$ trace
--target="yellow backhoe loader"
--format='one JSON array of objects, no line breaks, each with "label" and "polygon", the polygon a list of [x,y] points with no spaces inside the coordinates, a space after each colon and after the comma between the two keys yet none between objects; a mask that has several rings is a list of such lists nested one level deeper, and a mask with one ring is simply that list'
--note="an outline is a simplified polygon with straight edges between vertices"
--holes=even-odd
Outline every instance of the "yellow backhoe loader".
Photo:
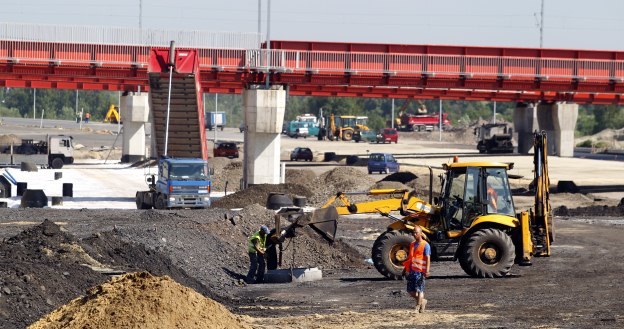
[{"label": "yellow backhoe loader", "polygon": [[120,123],[120,120],[119,109],[116,105],[112,104],[111,104],[108,111],[105,116],[104,121],[104,122],[115,123]]},{"label": "yellow backhoe loader", "polygon": [[[443,165],[446,174],[442,175],[442,189],[439,197],[427,203],[414,197],[412,192],[404,194],[401,202],[403,217],[397,217],[380,208],[380,213],[395,220],[373,243],[372,259],[377,271],[391,279],[402,279],[403,264],[407,258],[412,237],[411,232],[417,225],[421,227],[432,248],[432,261],[457,260],[464,271],[474,277],[501,277],[507,275],[514,264],[530,265],[532,256],[551,256],[550,246],[554,238],[548,188],[549,184],[546,145],[546,134],[535,132],[534,137],[535,204],[533,209],[516,213],[509,185],[507,171],[513,168],[513,164],[489,162],[455,162]],[[420,206],[409,206],[415,202]]]}]

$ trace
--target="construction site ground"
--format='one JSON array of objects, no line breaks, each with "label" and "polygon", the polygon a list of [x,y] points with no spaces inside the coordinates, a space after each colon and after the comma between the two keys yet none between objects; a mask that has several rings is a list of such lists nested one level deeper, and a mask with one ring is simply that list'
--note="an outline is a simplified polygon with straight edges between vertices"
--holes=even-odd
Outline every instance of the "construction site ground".
[{"label": "construction site ground", "polygon": [[[337,241],[331,245],[310,230],[304,230],[284,250],[283,267],[317,267],[323,270],[323,280],[303,283],[246,285],[242,280],[247,270],[246,237],[261,225],[273,225],[272,212],[262,207],[268,193],[277,190],[305,196],[316,207],[337,191],[360,191],[375,187],[413,187],[426,199],[429,167],[450,161],[455,152],[465,159],[516,162],[512,173],[524,177],[512,180],[512,187],[520,192],[531,182],[532,156],[479,156],[468,138],[445,135],[446,141],[437,142],[437,133],[428,136],[416,133],[400,134],[398,145],[333,142],[282,137],[282,159],[296,146],[309,146],[316,154],[315,162],[288,163],[285,186],[257,186],[216,200],[213,208],[202,210],[132,210],[134,192],[142,186],[144,170],[117,164],[88,164],[86,160],[62,169],[63,178],[74,183],[74,198],[67,198],[63,206],[38,209],[18,209],[15,198],[7,200],[12,208],[0,210],[0,328],[23,328],[41,319],[33,328],[61,328],[60,321],[70,319],[93,328],[122,327],[140,319],[147,319],[140,328],[184,327],[189,328],[414,328],[618,328],[624,326],[624,301],[622,293],[624,215],[623,192],[615,187],[624,185],[624,162],[549,157],[552,186],[559,180],[573,180],[576,184],[611,187],[592,194],[555,193],[551,195],[555,216],[556,237],[550,258],[536,258],[530,267],[514,266],[510,276],[500,279],[476,279],[467,277],[456,262],[433,263],[426,287],[428,303],[426,313],[416,313],[403,281],[385,280],[370,263],[370,250],[375,239],[391,221],[376,215],[358,215],[339,218]],[[346,156],[381,151],[396,154],[406,175],[368,175],[364,166],[345,166],[345,158],[331,163],[322,162],[324,151]],[[229,193],[236,192],[242,169],[240,160],[212,159],[216,172],[215,187],[221,193],[227,180]],[[141,273],[105,284],[112,274],[145,271],[157,276],[167,276],[191,291]],[[513,198],[517,209],[528,209],[533,199],[527,195]],[[178,324],[156,320],[158,309],[179,320]],[[95,325],[85,313],[94,318],[118,318],[120,322]],[[125,304],[114,300],[123,291]],[[201,300],[206,296],[226,307]],[[141,295],[152,301],[146,307]],[[243,137],[232,131],[233,139]],[[46,175],[47,170],[40,170],[37,175]]]}]

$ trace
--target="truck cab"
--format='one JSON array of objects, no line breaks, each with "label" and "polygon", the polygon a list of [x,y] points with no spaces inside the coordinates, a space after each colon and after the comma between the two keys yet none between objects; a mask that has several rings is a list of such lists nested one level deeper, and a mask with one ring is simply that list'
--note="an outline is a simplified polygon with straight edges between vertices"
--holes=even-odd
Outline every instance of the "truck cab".
[{"label": "truck cab", "polygon": [[206,160],[193,158],[170,158],[164,157],[160,159],[158,166],[158,178],[155,182],[155,176],[148,177],[147,181],[150,185],[150,191],[138,191],[136,195],[136,203],[138,209],[149,209],[154,208],[159,209],[182,208],[205,208],[210,206],[210,200],[211,182],[210,175],[211,173]]}]

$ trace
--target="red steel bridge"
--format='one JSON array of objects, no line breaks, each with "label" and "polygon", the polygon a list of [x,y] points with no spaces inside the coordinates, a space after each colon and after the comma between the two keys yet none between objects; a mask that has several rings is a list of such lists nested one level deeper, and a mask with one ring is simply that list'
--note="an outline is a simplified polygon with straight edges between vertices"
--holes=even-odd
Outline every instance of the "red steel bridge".
[{"label": "red steel bridge", "polygon": [[[208,93],[240,93],[248,85],[264,83],[268,77],[271,84],[287,84],[290,95],[390,98],[425,98],[467,100],[484,100],[514,102],[565,101],[579,103],[624,104],[624,51],[454,46],[342,43],[295,41],[272,41],[269,51],[265,45],[253,48],[208,48],[196,47],[199,64],[199,81],[202,91]],[[123,91],[149,91],[148,66],[151,46],[115,44],[102,42],[92,43],[9,40],[0,38],[0,87],[102,90]]]}]

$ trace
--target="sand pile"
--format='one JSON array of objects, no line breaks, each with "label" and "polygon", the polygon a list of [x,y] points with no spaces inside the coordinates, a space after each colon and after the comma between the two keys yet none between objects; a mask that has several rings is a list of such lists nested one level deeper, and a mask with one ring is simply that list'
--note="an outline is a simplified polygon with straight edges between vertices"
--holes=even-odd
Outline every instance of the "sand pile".
[{"label": "sand pile", "polygon": [[266,202],[270,193],[274,192],[279,193],[285,193],[292,196],[297,195],[308,197],[312,196],[312,192],[302,185],[296,184],[259,184],[251,186],[244,190],[228,195],[217,200],[212,203],[213,207],[232,209],[233,208],[242,208],[254,204],[266,205]]},{"label": "sand pile", "polygon": [[0,135],[0,146],[8,146],[12,144],[15,145],[20,145],[21,143],[21,138],[13,134],[10,134],[6,135]]},{"label": "sand pile", "polygon": [[203,296],[189,288],[182,286],[166,276],[162,277],[153,276],[146,272],[128,274],[111,280],[94,288],[88,290],[86,296],[77,298],[49,314],[29,327],[29,329],[76,328],[106,329],[111,328],[140,328],[144,329],[163,328],[204,328],[208,329],[251,328],[220,304]]}]

